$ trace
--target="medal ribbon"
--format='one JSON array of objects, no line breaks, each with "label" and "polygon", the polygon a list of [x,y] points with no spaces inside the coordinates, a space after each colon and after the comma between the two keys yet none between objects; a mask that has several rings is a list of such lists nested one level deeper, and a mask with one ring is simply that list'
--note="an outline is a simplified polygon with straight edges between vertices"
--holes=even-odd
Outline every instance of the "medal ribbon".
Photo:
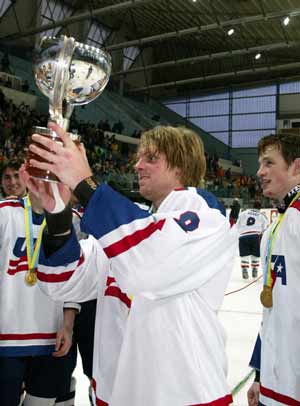
[{"label": "medal ribbon", "polygon": [[[268,286],[268,287],[272,288],[271,262],[272,252],[274,243],[276,239],[283,220],[287,210],[284,213],[280,214],[277,220],[276,221],[272,226],[268,242],[266,260],[264,272],[264,286]],[[287,209],[300,197],[300,192],[298,192],[289,205]]]},{"label": "medal ribbon", "polygon": [[42,238],[43,231],[46,224],[45,218],[42,223],[40,228],[38,237],[34,246],[34,242],[33,233],[32,212],[32,208],[30,199],[28,195],[24,199],[24,209],[25,227],[25,231],[26,247],[28,266],[30,271],[34,270],[37,266],[39,255]]}]

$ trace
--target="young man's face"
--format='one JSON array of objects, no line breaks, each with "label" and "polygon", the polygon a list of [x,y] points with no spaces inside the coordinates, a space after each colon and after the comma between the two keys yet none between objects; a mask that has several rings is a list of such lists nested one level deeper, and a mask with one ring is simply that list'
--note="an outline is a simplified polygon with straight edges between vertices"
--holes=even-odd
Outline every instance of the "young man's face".
[{"label": "young man's face", "polygon": [[25,194],[26,188],[25,186],[19,177],[19,173],[16,169],[7,167],[4,171],[2,175],[2,186],[5,196],[12,196],[21,197]]},{"label": "young man's face", "polygon": [[299,182],[299,175],[296,174],[295,161],[289,166],[285,161],[281,153],[276,146],[268,146],[259,158],[259,169],[257,173],[261,181],[264,196],[274,199],[283,199],[288,192]]},{"label": "young man's face", "polygon": [[153,151],[146,151],[142,149],[138,153],[138,160],[135,166],[135,169],[138,175],[139,183],[139,189],[142,196],[151,201],[156,208],[157,208],[167,195],[173,190],[183,186],[179,178],[179,171],[176,167],[172,169],[168,167],[166,158],[164,154]]}]

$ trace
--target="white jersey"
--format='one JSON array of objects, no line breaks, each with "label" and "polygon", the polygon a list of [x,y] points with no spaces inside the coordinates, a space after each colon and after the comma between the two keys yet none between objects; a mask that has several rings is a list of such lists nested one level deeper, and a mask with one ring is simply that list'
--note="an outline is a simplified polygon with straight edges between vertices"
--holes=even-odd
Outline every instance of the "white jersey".
[{"label": "white jersey", "polygon": [[[25,235],[24,204],[23,199],[12,199],[0,201],[0,324],[0,356],[30,356],[51,354],[54,349],[57,330],[61,328],[63,323],[63,301],[55,302],[44,294],[38,285],[28,286],[25,281],[25,275],[28,270]],[[36,240],[44,216],[33,213],[33,235]]]},{"label": "white jersey", "polygon": [[[287,210],[273,247],[271,260],[273,276],[273,307],[263,309],[263,322],[261,334],[262,345],[261,350],[261,390],[260,401],[266,406],[298,405],[300,397],[300,316],[299,310],[300,302],[300,259],[299,255],[300,239],[300,200],[298,200]],[[270,229],[264,233],[261,246],[262,264],[264,268]]]},{"label": "white jersey", "polygon": [[266,216],[257,209],[246,209],[241,212],[238,219],[236,224],[240,237],[243,236],[262,234],[268,226],[268,220]]},{"label": "white jersey", "polygon": [[[51,257],[47,258],[41,252],[38,278],[41,285],[50,295],[68,300],[70,294],[78,301],[88,300],[96,288],[98,292],[98,304],[96,320],[93,375],[97,401],[97,405],[122,406],[147,406],[230,405],[232,398],[226,381],[227,367],[224,332],[216,314],[222,303],[225,289],[229,279],[237,246],[237,237],[220,211],[215,196],[193,188],[171,192],[153,215],[141,209],[105,185],[98,187],[88,205],[81,223],[82,230],[94,236],[78,244],[74,233],[64,246]],[[133,302],[128,316],[129,299],[133,294]],[[114,305],[113,313],[109,312]]]}]

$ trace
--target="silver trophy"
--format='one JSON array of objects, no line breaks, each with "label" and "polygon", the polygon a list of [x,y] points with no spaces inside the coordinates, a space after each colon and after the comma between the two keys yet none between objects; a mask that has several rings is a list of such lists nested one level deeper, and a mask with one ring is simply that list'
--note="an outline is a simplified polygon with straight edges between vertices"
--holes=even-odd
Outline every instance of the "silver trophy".
[{"label": "silver trophy", "polygon": [[[104,51],[98,48],[77,42],[71,37],[62,36],[58,38],[54,37],[44,37],[41,41],[40,47],[35,54],[34,67],[35,80],[38,87],[43,94],[49,98],[49,107],[50,121],[55,122],[67,131],[69,126],[69,121],[74,107],[78,105],[83,105],[91,102],[97,98],[102,92],[107,84],[111,73],[111,56]],[[48,181],[56,182],[58,181],[55,175],[48,171],[41,170],[30,165],[28,161],[32,158],[41,160],[41,158],[29,151],[27,162],[27,169],[31,176]],[[35,127],[33,131],[40,134],[60,142],[59,138],[51,129],[40,127]]]}]

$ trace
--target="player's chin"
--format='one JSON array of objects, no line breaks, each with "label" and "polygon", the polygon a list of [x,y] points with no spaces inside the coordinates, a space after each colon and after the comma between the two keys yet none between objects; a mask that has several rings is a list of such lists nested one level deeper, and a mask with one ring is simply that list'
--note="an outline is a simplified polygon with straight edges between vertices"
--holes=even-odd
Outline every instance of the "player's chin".
[{"label": "player's chin", "polygon": [[270,198],[274,198],[274,194],[272,190],[272,189],[265,187],[267,188],[263,188],[263,192],[262,190],[264,196]]},{"label": "player's chin", "polygon": [[139,192],[144,198],[148,199],[149,195],[149,190],[145,187],[141,185],[139,187]]}]

